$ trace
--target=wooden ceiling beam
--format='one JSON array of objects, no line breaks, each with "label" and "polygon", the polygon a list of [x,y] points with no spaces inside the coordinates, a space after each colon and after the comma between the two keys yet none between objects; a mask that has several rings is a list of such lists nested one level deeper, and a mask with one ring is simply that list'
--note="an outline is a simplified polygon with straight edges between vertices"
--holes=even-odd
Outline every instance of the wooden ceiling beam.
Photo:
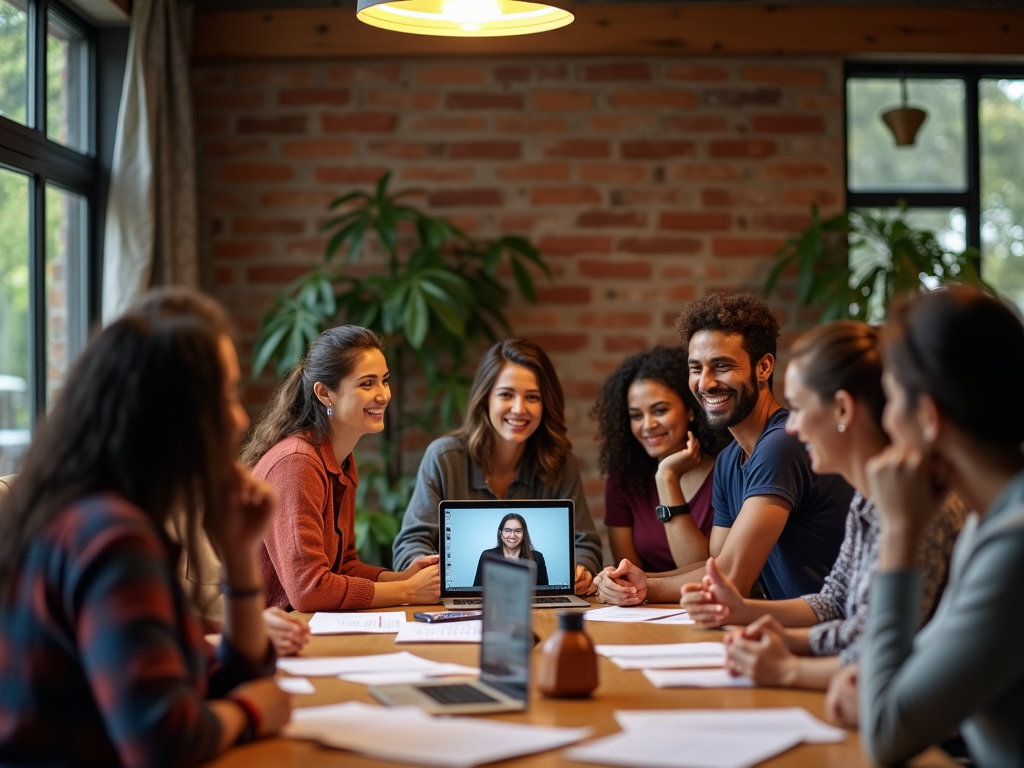
[{"label": "wooden ceiling beam", "polygon": [[689,6],[633,3],[578,6],[576,22],[565,28],[540,34],[501,38],[461,39],[400,34],[359,23],[352,8],[313,8],[207,12],[198,11],[195,16],[194,57],[198,59],[280,59],[463,56],[624,55],[846,55],[876,53],[1024,55],[1024,11],[835,6]]}]

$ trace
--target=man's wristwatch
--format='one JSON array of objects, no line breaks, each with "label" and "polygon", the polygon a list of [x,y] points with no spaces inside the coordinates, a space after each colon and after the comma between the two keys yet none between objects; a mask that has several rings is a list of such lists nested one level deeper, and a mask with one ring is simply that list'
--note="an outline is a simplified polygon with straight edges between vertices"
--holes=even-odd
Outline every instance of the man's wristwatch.
[{"label": "man's wristwatch", "polygon": [[658,520],[663,523],[666,523],[676,516],[692,513],[687,502],[682,504],[673,506],[663,505],[656,506],[655,513]]}]

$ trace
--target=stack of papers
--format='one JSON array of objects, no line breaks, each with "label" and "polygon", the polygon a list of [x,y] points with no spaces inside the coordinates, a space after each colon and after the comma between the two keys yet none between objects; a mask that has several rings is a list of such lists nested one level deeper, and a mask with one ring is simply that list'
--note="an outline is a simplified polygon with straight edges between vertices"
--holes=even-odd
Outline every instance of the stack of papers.
[{"label": "stack of papers", "polygon": [[396,633],[406,622],[406,617],[403,611],[395,612],[353,613],[319,612],[314,614],[309,623],[309,628],[312,635],[352,634],[357,633]]},{"label": "stack of papers", "polygon": [[298,709],[293,712],[291,721],[282,731],[285,737],[314,740],[328,746],[350,750],[379,759],[402,763],[449,768],[465,768],[557,748],[573,743],[589,735],[590,728],[557,728],[459,717],[433,718],[416,708],[385,708],[354,702]]},{"label": "stack of papers", "polygon": [[725,646],[718,642],[695,642],[690,643],[627,645],[597,645],[595,649],[597,653],[607,657],[620,668],[627,669],[689,669],[723,667],[725,660]]},{"label": "stack of papers", "polygon": [[[620,622],[624,623],[652,621],[685,615],[686,611],[682,607],[664,609],[660,608],[632,607],[624,607],[613,606],[605,608],[589,610],[584,614],[584,618],[589,621]],[[681,623],[693,623],[692,620]]]},{"label": "stack of papers", "polygon": [[643,674],[656,688],[676,688],[683,687],[706,688],[747,688],[754,687],[754,683],[748,678],[744,676],[733,676],[724,669],[644,669]]},{"label": "stack of papers", "polygon": [[477,620],[444,623],[406,622],[397,633],[394,643],[480,643],[482,638],[482,620]]},{"label": "stack of papers", "polygon": [[826,725],[801,708],[784,709],[618,711],[615,716],[624,731],[567,751],[566,757],[576,761],[649,768],[747,768],[777,755],[801,743],[836,743],[846,739],[846,731]]},{"label": "stack of papers", "polygon": [[311,657],[278,659],[277,668],[292,675],[313,676],[336,676],[343,680],[368,685],[379,685],[421,682],[428,679],[449,676],[475,676],[479,674],[478,668],[457,664],[436,662],[405,652],[377,655],[345,657]]}]

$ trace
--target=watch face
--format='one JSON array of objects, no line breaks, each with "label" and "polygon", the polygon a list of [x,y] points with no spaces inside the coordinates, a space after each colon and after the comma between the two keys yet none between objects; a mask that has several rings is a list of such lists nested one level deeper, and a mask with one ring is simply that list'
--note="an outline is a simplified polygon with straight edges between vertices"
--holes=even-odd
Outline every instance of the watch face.
[{"label": "watch face", "polygon": [[666,522],[670,520],[672,516],[670,507],[663,505],[659,505],[655,507],[656,518],[661,522]]}]

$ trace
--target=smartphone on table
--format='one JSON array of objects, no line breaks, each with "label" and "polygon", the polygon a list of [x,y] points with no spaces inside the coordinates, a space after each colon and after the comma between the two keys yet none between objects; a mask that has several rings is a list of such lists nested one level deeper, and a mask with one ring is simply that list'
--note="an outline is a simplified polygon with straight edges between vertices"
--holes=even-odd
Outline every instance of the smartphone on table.
[{"label": "smartphone on table", "polygon": [[435,623],[461,621],[477,619],[482,617],[482,610],[467,610],[463,611],[418,612],[413,613],[415,619],[429,623]]}]

